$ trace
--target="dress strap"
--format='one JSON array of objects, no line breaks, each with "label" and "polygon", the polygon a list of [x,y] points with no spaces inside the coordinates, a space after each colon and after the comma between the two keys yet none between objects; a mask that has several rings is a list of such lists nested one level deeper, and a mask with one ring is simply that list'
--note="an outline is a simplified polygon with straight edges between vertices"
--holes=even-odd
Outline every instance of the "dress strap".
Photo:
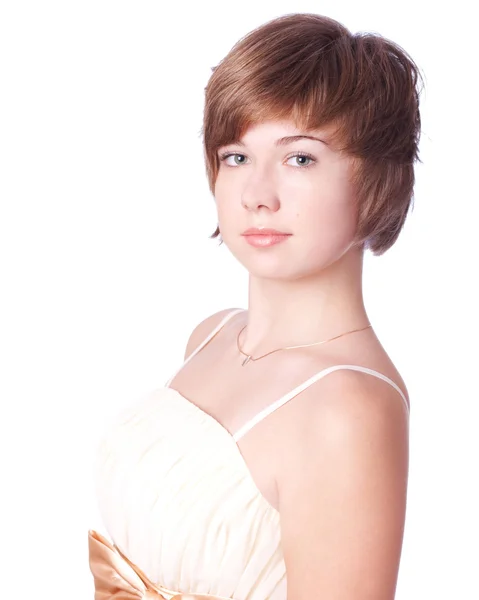
[{"label": "dress strap", "polygon": [[269,406],[264,409],[257,415],[247,423],[233,436],[236,442],[240,439],[259,422],[314,383],[330,373],[338,370],[345,369],[360,371],[371,375],[381,379],[389,384],[396,389],[403,399],[408,414],[409,416],[409,409],[406,397],[404,393],[396,383],[386,376],[379,372],[362,366],[345,364],[343,365],[337,365],[326,368],[317,373]]},{"label": "dress strap", "polygon": [[233,316],[241,312],[244,312],[245,309],[235,309],[228,313],[208,335],[187,358],[174,373],[165,384],[165,387],[169,387],[171,382],[179,371],[210,341],[221,329]]}]

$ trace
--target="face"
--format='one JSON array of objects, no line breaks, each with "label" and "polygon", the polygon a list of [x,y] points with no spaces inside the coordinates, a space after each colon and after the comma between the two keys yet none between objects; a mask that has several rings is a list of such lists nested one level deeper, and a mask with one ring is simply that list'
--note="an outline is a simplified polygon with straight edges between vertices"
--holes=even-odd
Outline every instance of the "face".
[{"label": "face", "polygon": [[[235,257],[253,274],[260,277],[292,279],[313,275],[335,262],[351,248],[356,229],[357,215],[350,177],[351,159],[334,150],[328,143],[327,130],[302,132],[289,121],[271,121],[253,125],[239,142],[219,148],[220,165],[215,186],[218,221],[223,240]],[[249,228],[262,226],[291,234],[278,243],[267,246],[253,246],[242,233]],[[290,138],[301,135],[313,136],[319,139]]]}]

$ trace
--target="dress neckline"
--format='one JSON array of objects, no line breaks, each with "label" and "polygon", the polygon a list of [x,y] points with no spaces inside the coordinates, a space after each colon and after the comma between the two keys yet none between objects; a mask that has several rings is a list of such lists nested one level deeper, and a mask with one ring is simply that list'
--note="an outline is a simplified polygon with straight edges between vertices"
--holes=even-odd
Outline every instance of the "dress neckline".
[{"label": "dress neckline", "polygon": [[181,401],[194,411],[201,415],[216,427],[229,442],[234,447],[234,451],[238,458],[239,462],[244,470],[256,493],[267,506],[272,511],[279,516],[279,511],[267,500],[257,485],[245,460],[236,440],[231,432],[214,417],[202,409],[196,404],[187,398],[180,392],[176,389],[169,386],[170,385],[166,385],[162,389],[172,391],[172,397]]},{"label": "dress neckline", "polygon": [[202,409],[196,403],[189,399],[176,389],[166,385],[165,388],[171,390],[177,394],[180,398],[190,405],[199,412],[206,416],[208,419],[213,421],[220,428],[225,432],[227,436],[231,438],[235,445],[239,448],[236,440],[233,434],[219,421],[213,416]]}]

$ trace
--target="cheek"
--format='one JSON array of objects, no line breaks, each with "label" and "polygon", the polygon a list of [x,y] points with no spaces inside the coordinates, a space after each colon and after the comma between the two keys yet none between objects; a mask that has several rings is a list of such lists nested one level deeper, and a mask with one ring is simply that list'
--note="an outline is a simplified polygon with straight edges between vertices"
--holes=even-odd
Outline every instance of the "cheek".
[{"label": "cheek", "polygon": [[233,182],[223,175],[218,175],[214,189],[214,195],[219,219],[226,222],[230,219],[234,219],[237,207],[240,206],[240,202],[236,202],[234,195],[235,195]]},{"label": "cheek", "polygon": [[333,187],[324,186],[321,190],[318,189],[313,197],[309,197],[307,203],[297,207],[296,214],[296,222],[302,233],[308,240],[313,252],[327,253],[340,251],[344,248],[348,247],[353,240],[356,232],[358,215],[354,196],[350,186],[347,182],[345,185],[337,185]]}]

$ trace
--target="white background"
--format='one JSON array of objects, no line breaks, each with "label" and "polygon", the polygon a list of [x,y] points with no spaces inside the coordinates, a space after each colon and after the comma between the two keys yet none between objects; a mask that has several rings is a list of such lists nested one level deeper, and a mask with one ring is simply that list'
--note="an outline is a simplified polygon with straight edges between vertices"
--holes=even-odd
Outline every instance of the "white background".
[{"label": "white background", "polygon": [[224,307],[247,306],[247,274],[225,248],[207,237],[216,227],[215,203],[207,187],[200,136],[204,88],[212,69],[240,37],[267,20],[291,12],[319,12],[342,21],[351,31],[376,31],[402,45],[418,63],[427,81],[422,103],[423,134],[414,208],[396,245],[382,258],[366,254],[364,283],[367,308],[375,329],[406,381],[411,395],[411,452],[407,519],[397,599],[479,599],[478,399],[478,177],[477,58],[472,2],[456,2],[444,8],[425,2],[275,1],[269,8],[258,1],[182,3],[103,1],[24,2],[12,0],[0,4],[0,287],[0,431],[1,481],[0,542],[3,598],[93,599],[87,552],[87,529],[103,530],[93,491],[92,462],[96,443],[111,417],[143,394],[163,384],[182,359],[188,335],[199,320]]}]

